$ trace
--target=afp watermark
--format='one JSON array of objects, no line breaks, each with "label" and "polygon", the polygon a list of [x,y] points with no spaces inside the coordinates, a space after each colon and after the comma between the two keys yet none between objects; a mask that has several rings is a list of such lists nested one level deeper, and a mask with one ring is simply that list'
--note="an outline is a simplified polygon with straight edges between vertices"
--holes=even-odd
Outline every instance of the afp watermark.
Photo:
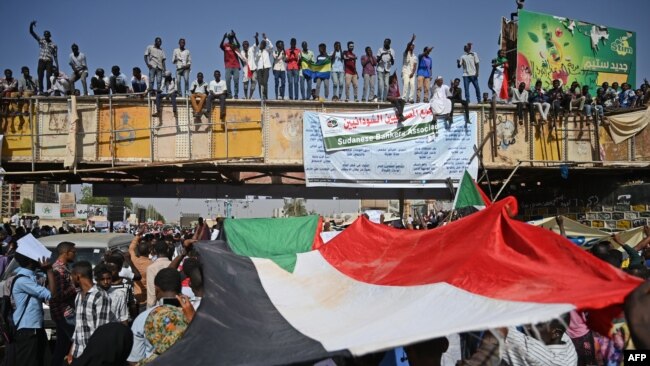
[{"label": "afp watermark", "polygon": [[624,350],[624,366],[650,366],[650,350]]}]

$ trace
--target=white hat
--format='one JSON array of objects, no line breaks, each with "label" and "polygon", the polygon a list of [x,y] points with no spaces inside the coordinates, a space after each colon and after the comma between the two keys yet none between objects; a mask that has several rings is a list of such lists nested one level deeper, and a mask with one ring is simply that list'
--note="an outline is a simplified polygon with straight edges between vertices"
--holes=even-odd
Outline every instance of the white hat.
[{"label": "white hat", "polygon": [[435,80],[443,79],[443,77],[441,76],[437,76]]}]

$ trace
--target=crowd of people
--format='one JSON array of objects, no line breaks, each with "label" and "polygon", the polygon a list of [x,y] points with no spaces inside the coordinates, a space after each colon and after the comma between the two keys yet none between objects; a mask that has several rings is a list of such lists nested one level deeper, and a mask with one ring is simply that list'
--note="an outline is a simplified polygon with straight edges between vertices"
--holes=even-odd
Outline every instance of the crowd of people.
[{"label": "crowd of people", "polygon": [[[63,240],[56,248],[56,260],[52,264],[48,258],[38,261],[16,252],[16,241],[26,234],[25,227],[6,224],[3,229],[11,244],[4,248],[2,257],[3,271],[12,259],[18,264],[17,270],[5,277],[5,287],[16,306],[10,314],[15,330],[7,333],[5,359],[8,365],[99,365],[148,364],[181,337],[199,305],[203,294],[202,264],[197,253],[192,247],[197,240],[215,239],[220,230],[219,222],[210,229],[201,218],[193,230],[163,232],[144,225],[137,230],[127,250],[107,250],[99,264],[77,259],[75,243]],[[49,305],[51,317],[56,325],[56,342],[51,353],[44,327],[43,302]],[[43,273],[48,279],[44,282],[40,277]],[[3,332],[8,322],[2,321]]]},{"label": "crowd of people", "polygon": [[[17,330],[7,340],[6,355],[15,361],[7,365],[93,365],[100,361],[102,365],[144,365],[169,349],[183,334],[192,320],[204,294],[203,264],[194,244],[200,240],[217,240],[222,232],[223,221],[219,220],[211,229],[200,217],[198,223],[192,230],[174,230],[162,231],[143,225],[138,228],[127,250],[108,250],[99,263],[77,260],[74,241],[63,241],[56,247],[56,259],[53,264],[46,258],[38,262],[15,251],[15,239],[25,235],[25,220],[15,226],[8,223],[3,227],[14,248],[4,248],[3,264],[12,259],[18,263],[17,271],[6,277],[5,287],[16,305],[10,316]],[[575,311],[553,321],[524,327],[525,331],[514,327],[495,330],[491,332],[469,333],[422,342],[405,348],[411,365],[438,364],[452,341],[462,344],[462,358],[457,365],[527,365],[534,360],[540,364],[585,365],[620,365],[623,351],[635,345],[639,348],[650,346],[649,325],[640,320],[647,311],[648,289],[639,288],[626,302],[626,314],[618,315],[619,323],[627,320],[627,327],[617,326],[613,335],[602,335],[590,330],[587,324],[588,312]],[[617,233],[612,239],[624,249],[624,253],[613,248],[608,241],[598,242],[588,251],[598,258],[635,276],[648,280],[650,261],[650,227],[644,227],[645,239],[633,247],[628,246]],[[398,228],[427,230],[445,224],[444,213],[407,218]],[[51,316],[56,325],[56,342],[51,352],[44,329],[43,303],[48,303]],[[361,360],[334,360],[338,365],[354,365]],[[566,236],[562,218],[558,216],[557,221],[562,235]],[[363,357],[363,362],[382,358],[380,354]],[[380,223],[395,226],[395,221],[385,222],[380,216]],[[330,223],[325,223],[324,231],[330,230]],[[507,346],[498,348],[503,341]]]},{"label": "crowd of people", "polygon": [[[397,54],[393,48],[391,39],[387,38],[375,53],[371,47],[365,47],[362,55],[356,55],[354,41],[347,41],[345,51],[340,41],[335,42],[332,51],[328,51],[325,43],[319,44],[317,53],[313,52],[305,40],[299,46],[296,39],[292,37],[287,48],[281,39],[273,43],[264,32],[261,37],[256,33],[253,42],[239,40],[234,30],[225,33],[220,43],[225,65],[224,74],[219,69],[213,72],[213,80],[205,81],[203,72],[198,72],[191,84],[192,58],[185,39],[181,38],[172,53],[173,70],[168,69],[166,52],[162,47],[162,40],[159,36],[145,49],[144,60],[148,72],[144,73],[138,66],[132,68],[132,76],[128,77],[117,64],[112,67],[108,76],[102,67],[95,70],[88,87],[87,80],[90,71],[86,56],[73,42],[69,56],[70,76],[63,71],[58,59],[58,48],[48,30],[41,35],[35,32],[36,21],[30,23],[29,32],[39,45],[39,55],[36,78],[30,75],[30,67],[22,66],[20,78],[14,78],[12,70],[6,69],[4,78],[0,80],[0,95],[11,98],[26,97],[37,95],[60,96],[88,94],[101,95],[154,95],[156,108],[154,115],[161,125],[161,102],[167,98],[171,101],[173,113],[177,116],[177,96],[189,97],[196,120],[205,115],[210,121],[213,102],[219,101],[221,119],[225,119],[227,98],[240,99],[240,81],[244,99],[253,99],[257,90],[259,99],[268,100],[269,77],[273,75],[276,100],[321,100],[330,98],[330,79],[332,101],[389,101],[394,105],[401,121],[404,105],[408,103],[430,102],[438,114],[453,114],[453,104],[461,104],[467,121],[470,87],[474,88],[477,103],[488,103],[488,93],[481,94],[479,83],[480,60],[471,43],[464,45],[462,54],[456,61],[456,66],[462,70],[463,89],[460,85],[461,78],[453,78],[447,86],[443,84],[442,75],[434,78],[431,55],[433,47],[426,45],[418,55],[415,45],[416,35],[412,36],[401,54],[402,68],[397,70]],[[545,91],[540,80],[528,89],[525,83],[511,86],[507,101],[517,106],[517,116],[522,124],[525,109],[529,110],[531,123],[537,124],[536,111],[540,114],[540,123],[546,122],[550,115],[554,121],[561,115],[575,110],[589,117],[614,109],[647,106],[650,99],[647,80],[636,91],[627,83],[604,83],[592,96],[588,86],[581,86],[575,81],[566,91],[560,80],[554,80],[551,90]],[[488,87],[496,94],[492,81],[495,73],[507,66],[506,50],[499,50],[496,58],[491,61],[492,70]],[[309,68],[313,65],[329,65],[328,72],[315,72]],[[82,91],[75,87],[76,81],[81,81]],[[11,113],[25,114],[22,108]],[[398,71],[403,81],[399,87]]]}]

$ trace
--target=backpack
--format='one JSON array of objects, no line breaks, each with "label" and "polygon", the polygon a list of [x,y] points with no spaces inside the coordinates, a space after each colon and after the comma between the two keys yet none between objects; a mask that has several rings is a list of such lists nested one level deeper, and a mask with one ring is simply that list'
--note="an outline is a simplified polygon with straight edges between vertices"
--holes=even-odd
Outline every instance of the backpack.
[{"label": "backpack", "polygon": [[26,302],[17,323],[14,323],[13,316],[16,309],[16,305],[13,300],[13,288],[17,279],[21,277],[28,277],[20,274],[15,276],[7,278],[7,279],[3,285],[4,289],[2,297],[0,299],[0,331],[2,338],[6,344],[13,343],[19,325],[26,311],[29,302],[32,296],[28,295]]}]

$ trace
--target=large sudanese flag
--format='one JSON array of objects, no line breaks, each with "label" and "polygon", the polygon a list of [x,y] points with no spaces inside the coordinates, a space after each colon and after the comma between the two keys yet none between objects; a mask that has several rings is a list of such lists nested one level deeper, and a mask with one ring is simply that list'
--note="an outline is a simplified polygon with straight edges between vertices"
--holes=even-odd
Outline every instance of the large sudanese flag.
[{"label": "large sudanese flag", "polygon": [[506,198],[481,211],[437,229],[426,231],[407,231],[374,224],[362,217],[327,244],[315,250],[297,254],[295,264],[289,272],[271,258],[257,258],[235,255],[226,242],[201,243],[197,246],[204,264],[205,294],[201,306],[183,338],[169,350],[154,361],[153,366],[186,363],[212,365],[283,365],[326,358],[337,354],[359,355],[460,332],[546,321],[574,309],[589,310],[598,329],[607,328],[613,316],[619,314],[624,297],[642,282],[595,258],[557,234],[510,218],[517,210],[515,198]]}]

